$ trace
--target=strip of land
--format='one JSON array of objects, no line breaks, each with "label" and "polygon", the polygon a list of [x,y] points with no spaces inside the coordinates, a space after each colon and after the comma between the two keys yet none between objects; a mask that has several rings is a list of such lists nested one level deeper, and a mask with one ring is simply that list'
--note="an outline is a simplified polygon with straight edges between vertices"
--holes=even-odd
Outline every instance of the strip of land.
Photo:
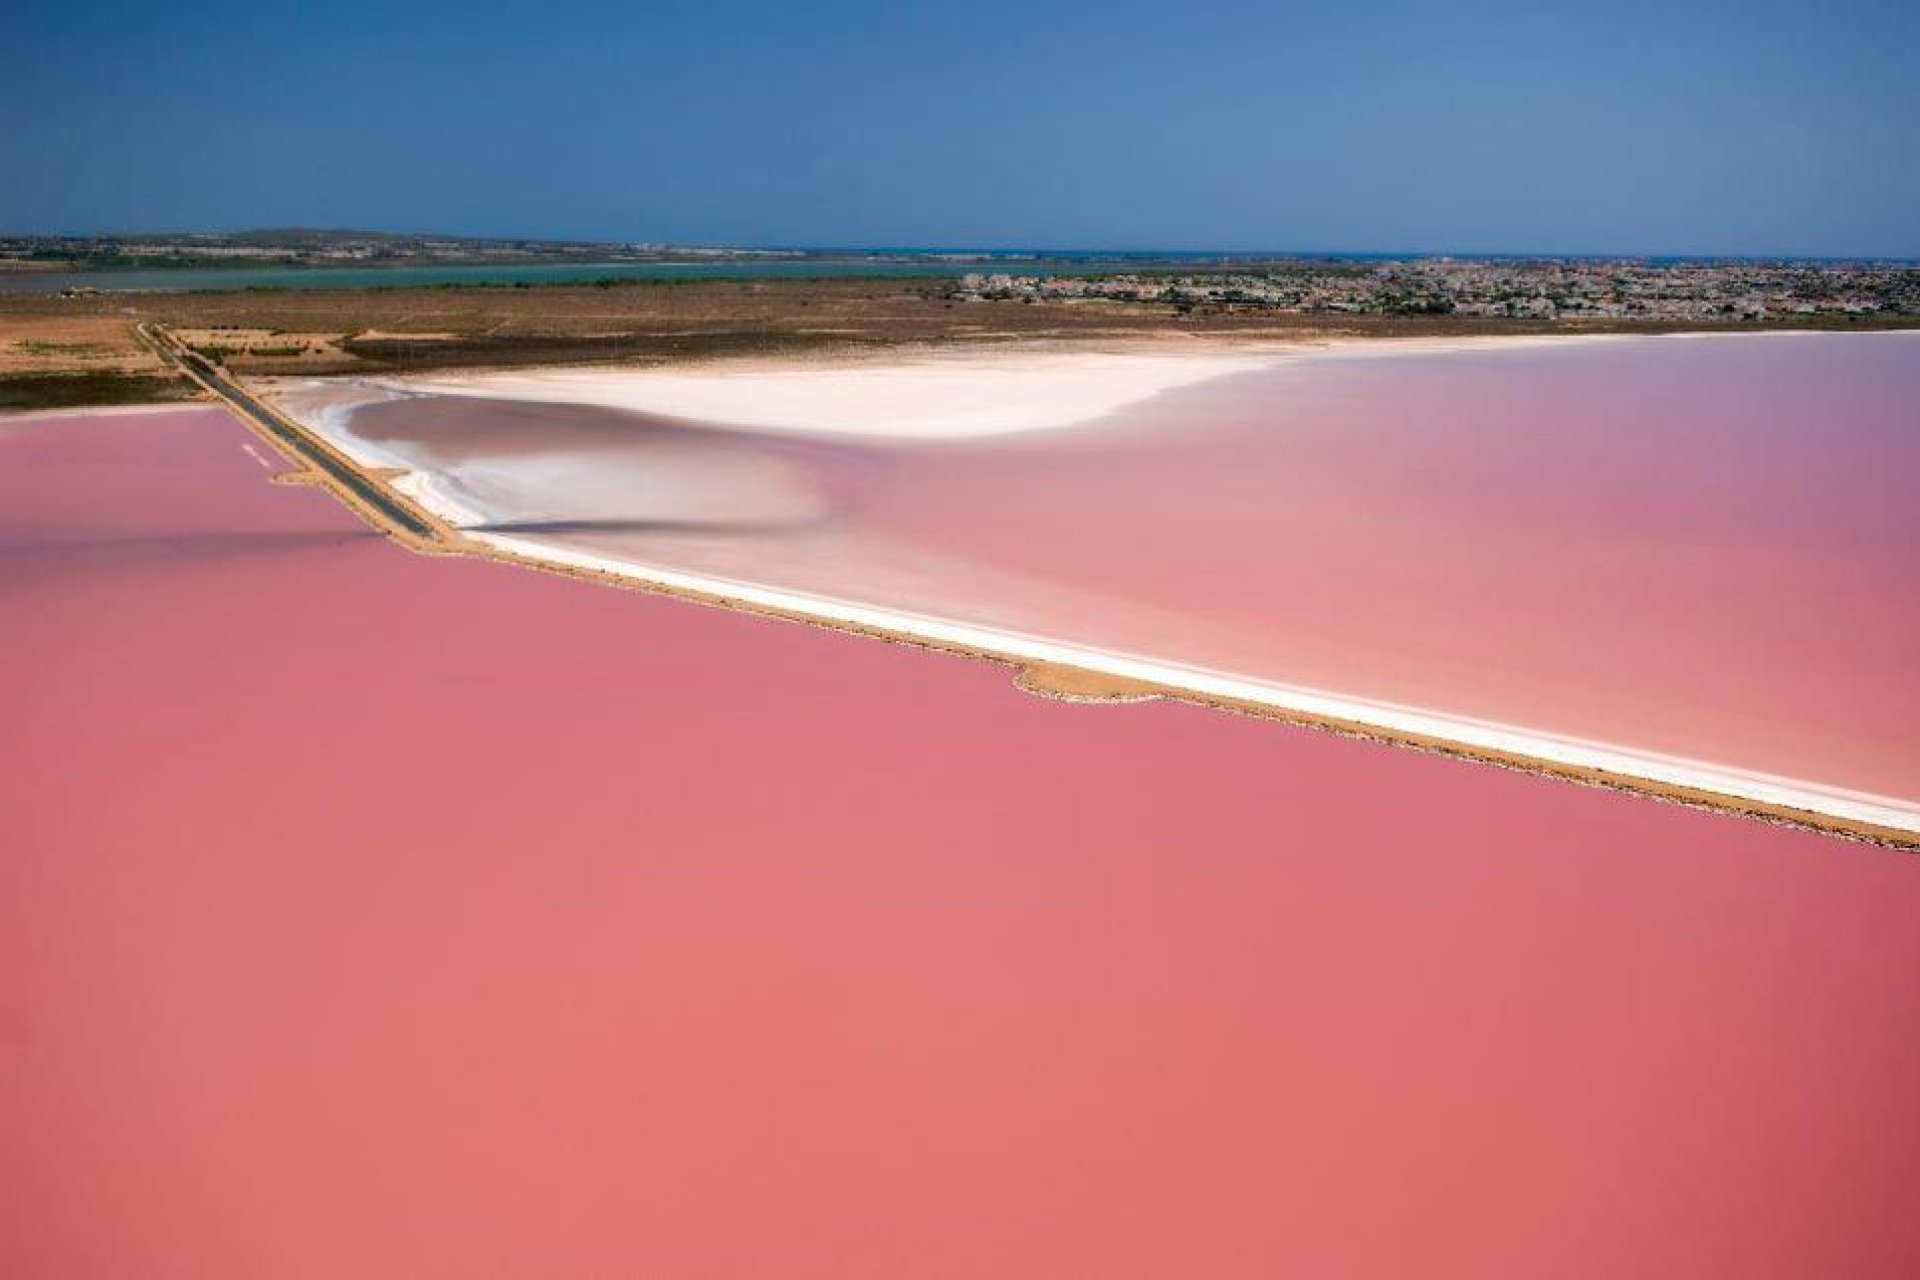
[{"label": "strip of land", "polygon": [[362,375],[605,364],[651,366],[750,356],[846,356],[919,347],[941,350],[1114,341],[1321,341],[1347,338],[1472,337],[1546,334],[1897,328],[1920,326],[1920,316],[1900,310],[1796,312],[1773,307],[1693,317],[1577,310],[1468,315],[1397,302],[1391,280],[1372,311],[1339,296],[1324,303],[1277,302],[1232,282],[1126,284],[1119,276],[1080,282],[1084,288],[970,289],[958,274],[953,279],[757,279],[523,287],[469,286],[311,291],[101,292],[71,296],[0,293],[0,408],[27,409],[191,396],[194,390],[140,343],[136,326],[155,323],[237,376]]},{"label": "strip of land", "polygon": [[1043,693],[1065,688],[1084,700],[1129,700],[1153,696],[1184,701],[1431,751],[1857,838],[1898,848],[1920,849],[1920,808],[1901,801],[1410,707],[1258,680],[1172,663],[745,583],[643,566],[498,533],[471,531],[464,536],[501,559],[615,583],[636,584],[688,598],[1012,665],[1019,670],[1039,669],[1020,683]]},{"label": "strip of land", "polygon": [[460,529],[462,511],[438,501],[430,483],[396,489],[392,473],[353,456],[350,445],[328,439],[270,406],[225,371],[157,327],[146,331],[158,354],[178,367],[375,526],[415,550],[478,556],[964,655],[1040,672],[1023,685],[1069,689],[1082,698],[1108,687],[1117,699],[1160,696],[1423,749],[1907,849],[1920,848],[1920,808],[1894,800],[1428,711],[1230,675],[831,599],[627,563],[498,533]]}]

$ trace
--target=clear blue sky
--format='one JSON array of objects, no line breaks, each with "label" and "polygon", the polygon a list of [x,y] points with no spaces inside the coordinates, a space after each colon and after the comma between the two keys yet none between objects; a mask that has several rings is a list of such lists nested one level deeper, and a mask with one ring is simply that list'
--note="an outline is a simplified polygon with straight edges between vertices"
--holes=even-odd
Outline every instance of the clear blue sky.
[{"label": "clear blue sky", "polygon": [[840,0],[671,3],[246,4],[16,0],[0,6],[0,229],[86,231],[299,225],[759,244],[1920,255],[1920,0],[1431,3],[961,2],[920,4]]}]

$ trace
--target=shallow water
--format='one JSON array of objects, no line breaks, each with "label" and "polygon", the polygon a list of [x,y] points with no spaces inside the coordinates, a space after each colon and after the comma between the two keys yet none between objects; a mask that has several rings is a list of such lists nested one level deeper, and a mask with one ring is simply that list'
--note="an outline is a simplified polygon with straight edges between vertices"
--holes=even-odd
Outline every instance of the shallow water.
[{"label": "shallow water", "polygon": [[349,420],[354,435],[431,472],[493,529],[632,562],[790,589],[1904,799],[1920,799],[1920,501],[1920,339],[1895,334],[1626,339],[1418,353],[1315,355],[1175,390],[1071,430],[910,445],[730,428],[596,408],[432,396],[361,407]]}]

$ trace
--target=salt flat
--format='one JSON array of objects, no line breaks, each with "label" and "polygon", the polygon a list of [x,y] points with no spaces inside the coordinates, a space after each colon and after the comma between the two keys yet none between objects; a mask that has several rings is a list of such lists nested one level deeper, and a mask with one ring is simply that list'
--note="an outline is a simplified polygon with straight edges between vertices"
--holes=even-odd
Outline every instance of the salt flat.
[{"label": "salt flat", "polygon": [[695,369],[573,369],[415,378],[392,384],[413,392],[588,405],[766,429],[906,440],[950,440],[1056,429],[1085,423],[1168,390],[1267,366],[1273,357],[1213,348],[1178,353],[1093,351],[975,353],[795,367],[792,362],[723,364]]}]

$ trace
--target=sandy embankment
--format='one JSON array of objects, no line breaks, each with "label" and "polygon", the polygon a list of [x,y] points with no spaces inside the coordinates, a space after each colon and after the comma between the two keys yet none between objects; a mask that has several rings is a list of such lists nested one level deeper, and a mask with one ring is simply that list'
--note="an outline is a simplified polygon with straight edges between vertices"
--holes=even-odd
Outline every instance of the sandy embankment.
[{"label": "sandy embankment", "polygon": [[[595,405],[773,431],[947,441],[1077,426],[1163,391],[1270,365],[1285,353],[1209,350],[1189,353],[975,354],[840,366],[742,365],[700,371],[599,369],[429,378],[285,394],[282,402],[366,466],[408,466],[409,459],[351,436],[351,404],[410,392]],[[1143,655],[1100,649],[830,597],[596,555],[534,538],[471,529],[510,514],[480,510],[458,476],[415,471],[394,485],[450,522],[468,528],[467,538],[505,556],[857,631],[882,634],[1020,664],[1077,670],[1202,701],[1354,730],[1508,763],[1535,762],[1561,774],[1689,799],[1716,798],[1890,831],[1920,834],[1920,807],[1907,801],[1435,711],[1243,676]],[[1456,344],[1409,342],[1394,349],[1418,353]],[[1372,344],[1345,354],[1385,354]]]}]

